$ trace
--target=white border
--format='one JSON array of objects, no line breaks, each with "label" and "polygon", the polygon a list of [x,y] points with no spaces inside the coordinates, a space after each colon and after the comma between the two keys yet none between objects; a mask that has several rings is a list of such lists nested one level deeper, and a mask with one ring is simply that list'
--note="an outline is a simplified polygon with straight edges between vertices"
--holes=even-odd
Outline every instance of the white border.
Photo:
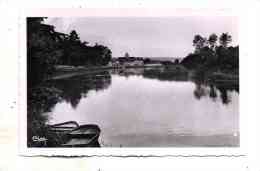
[{"label": "white border", "polygon": [[26,119],[26,73],[26,30],[25,17],[30,16],[65,17],[85,17],[89,16],[96,17],[155,17],[178,16],[198,16],[202,15],[223,16],[239,16],[239,34],[240,56],[240,71],[246,71],[242,68],[248,68],[248,63],[243,59],[246,59],[248,55],[247,51],[249,47],[249,41],[247,36],[248,26],[249,11],[247,8],[239,9],[212,8],[202,9],[174,9],[166,8],[168,9],[142,8],[125,8],[117,9],[107,8],[99,9],[101,8],[94,9],[72,8],[70,9],[27,9],[20,12],[20,25],[19,34],[20,38],[19,59],[19,99],[18,103],[19,117],[19,154],[29,156],[41,155],[48,156],[56,155],[59,156],[133,156],[209,156],[236,155],[238,156],[243,155],[247,155],[247,146],[248,148],[247,135],[248,120],[247,109],[249,106],[247,92],[249,85],[247,81],[246,73],[240,73],[240,113],[239,117],[240,125],[240,147],[216,148],[212,148],[208,147],[204,148],[199,148],[195,147],[189,148],[172,147],[162,148],[26,148],[26,134],[27,130]]}]

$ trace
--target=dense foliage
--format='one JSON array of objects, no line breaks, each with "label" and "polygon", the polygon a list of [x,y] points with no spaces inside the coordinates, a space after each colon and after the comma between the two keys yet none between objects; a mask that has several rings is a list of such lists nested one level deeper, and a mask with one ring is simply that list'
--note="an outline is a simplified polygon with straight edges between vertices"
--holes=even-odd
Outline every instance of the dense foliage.
[{"label": "dense foliage", "polygon": [[62,55],[62,50],[63,49],[59,48],[59,45],[56,40],[57,37],[54,31],[54,27],[52,26],[41,24],[43,20],[43,18],[28,18],[27,21],[27,72],[28,88],[30,88],[39,83],[50,76],[54,69],[54,65],[57,64],[58,61]]},{"label": "dense foliage", "polygon": [[111,59],[111,54],[112,54],[111,50],[107,48],[108,47],[102,45],[96,44],[94,46],[90,46],[86,45],[89,43],[85,42],[81,42],[75,30],[74,30],[68,35],[63,35],[63,38],[61,42],[62,49],[64,49],[64,54],[61,59],[59,63],[59,64],[68,65],[72,65],[77,66],[82,65],[86,65],[90,66],[95,65],[106,65]]},{"label": "dense foliage", "polygon": [[[218,35],[214,34],[210,34],[209,38],[205,38],[200,35],[195,35],[193,42],[193,47],[194,45],[195,49],[193,53],[191,53],[183,59],[181,63],[187,68],[202,71],[218,71],[230,73],[238,74],[239,58],[239,47],[237,46],[233,47],[228,45],[231,43],[232,39],[231,35],[227,33],[222,33],[218,40]],[[219,43],[216,42],[219,40]]]},{"label": "dense foliage", "polygon": [[61,33],[55,31],[54,26],[43,24],[42,22],[45,18],[27,18],[27,50],[28,82],[28,86],[31,87],[41,82],[50,76],[54,70],[54,66],[58,64],[79,66],[80,65],[91,66],[102,65],[106,65],[111,59],[111,50],[107,47],[102,45],[96,44],[93,46],[88,46],[86,42],[82,42],[79,37],[76,31],[72,30],[69,35]]}]

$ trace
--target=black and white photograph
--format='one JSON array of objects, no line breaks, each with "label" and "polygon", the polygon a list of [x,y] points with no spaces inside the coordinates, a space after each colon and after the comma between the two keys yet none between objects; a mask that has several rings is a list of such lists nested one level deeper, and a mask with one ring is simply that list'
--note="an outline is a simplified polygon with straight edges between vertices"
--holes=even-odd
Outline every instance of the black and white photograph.
[{"label": "black and white photograph", "polygon": [[133,17],[51,17],[39,16],[26,18],[27,88],[27,147],[45,148],[50,147],[84,147],[88,148],[135,147],[240,147],[239,104],[239,57],[238,20],[237,16],[220,16],[216,15],[187,16]]}]

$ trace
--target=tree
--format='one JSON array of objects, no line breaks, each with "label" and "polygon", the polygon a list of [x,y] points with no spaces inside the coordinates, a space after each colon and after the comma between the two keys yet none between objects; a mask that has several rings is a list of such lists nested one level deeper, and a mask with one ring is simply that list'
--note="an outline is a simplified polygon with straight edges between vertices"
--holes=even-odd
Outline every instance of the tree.
[{"label": "tree", "polygon": [[217,39],[218,41],[218,36],[214,33],[210,35],[208,39],[208,42],[210,46],[211,50],[214,50],[216,45]]},{"label": "tree", "polygon": [[59,45],[56,40],[57,40],[57,35],[55,34],[54,27],[50,25],[42,24],[43,18],[31,18],[27,18],[27,65],[28,89],[35,85],[43,81],[51,75],[54,70],[54,66],[59,60],[62,55],[62,51],[59,47]]},{"label": "tree", "polygon": [[124,57],[128,58],[130,56],[128,52],[126,52],[124,56]]},{"label": "tree", "polygon": [[151,62],[151,59],[150,58],[146,58],[143,60],[145,65],[146,64],[147,64]]},{"label": "tree", "polygon": [[206,38],[205,38],[200,35],[195,35],[193,41],[193,46],[195,46],[195,53],[199,53],[201,49],[205,46],[206,46],[207,41]]},{"label": "tree", "polygon": [[179,64],[179,62],[180,64],[179,59],[175,59],[174,62],[174,64]]},{"label": "tree", "polygon": [[181,62],[182,65],[189,69],[195,69],[200,68],[200,67],[203,63],[204,61],[201,56],[202,55],[200,55],[197,53],[191,53],[187,55]]},{"label": "tree", "polygon": [[96,59],[96,64],[101,65],[107,65],[109,61],[110,61],[112,57],[112,53],[110,49],[108,47],[101,45],[96,44],[93,48],[95,48],[97,54]]},{"label": "tree", "polygon": [[73,29],[70,33],[69,38],[70,41],[75,42],[80,42],[79,36],[78,35],[76,31],[74,30]]},{"label": "tree", "polygon": [[219,41],[220,45],[224,47],[225,48],[227,48],[229,43],[231,43],[232,39],[231,35],[228,34],[230,33],[222,33],[220,37],[219,36]]},{"label": "tree", "polygon": [[[219,70],[223,71],[228,72],[238,73],[239,59],[239,49],[238,45],[237,47],[228,46],[231,41],[232,41],[232,36],[227,33],[222,33],[219,39],[217,35],[214,33],[209,36],[207,40],[205,38],[198,34],[194,36],[193,42],[193,46],[195,46],[195,53],[192,53],[187,56],[182,60],[181,64],[188,68],[194,69],[209,70]],[[217,41],[218,39],[219,41],[220,46],[217,46]]]}]

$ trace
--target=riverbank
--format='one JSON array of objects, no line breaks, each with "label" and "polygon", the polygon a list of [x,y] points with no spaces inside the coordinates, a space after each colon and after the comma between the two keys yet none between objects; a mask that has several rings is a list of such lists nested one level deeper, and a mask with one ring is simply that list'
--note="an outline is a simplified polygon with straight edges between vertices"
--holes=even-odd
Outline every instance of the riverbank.
[{"label": "riverbank", "polygon": [[233,83],[237,85],[239,85],[239,73],[237,72],[226,71],[216,70],[205,70],[199,69],[201,70],[190,70],[190,75],[191,79],[196,80],[203,80],[204,82],[217,83]]},{"label": "riverbank", "polygon": [[[97,74],[103,71],[114,70],[136,69],[149,68],[144,74],[149,77],[158,77],[163,79],[165,76],[168,80],[169,77],[184,76],[180,80],[184,79],[200,80],[204,82],[212,83],[217,84],[233,84],[238,85],[239,83],[239,77],[238,73],[215,71],[190,70],[181,65],[159,66],[139,66],[117,67],[108,66],[86,67],[82,66],[76,67],[70,66],[66,66],[58,65],[60,66],[56,66],[56,71],[53,75],[53,76],[48,79],[52,80],[61,79],[88,74]],[[168,74],[164,74],[164,72],[158,72],[157,68],[158,69],[163,69]]]},{"label": "riverbank", "polygon": [[95,74],[103,71],[112,70],[122,70],[131,68],[132,69],[137,68],[135,69],[146,68],[164,68],[164,66],[163,65],[159,66],[144,65],[142,66],[132,66],[120,67],[106,66],[88,67],[81,66],[77,67],[69,66],[64,66],[60,65],[55,67],[56,72],[48,79],[52,80],[61,79],[77,76],[88,74]]}]

